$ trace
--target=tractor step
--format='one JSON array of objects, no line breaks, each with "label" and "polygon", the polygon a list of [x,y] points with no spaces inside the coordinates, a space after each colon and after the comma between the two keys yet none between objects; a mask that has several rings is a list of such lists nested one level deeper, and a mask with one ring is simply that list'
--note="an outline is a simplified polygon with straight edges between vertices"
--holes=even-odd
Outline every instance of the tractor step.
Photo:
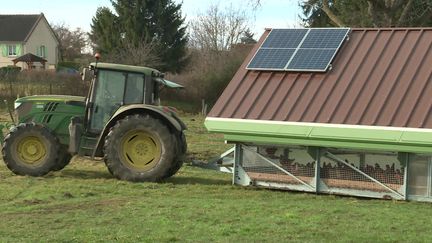
[{"label": "tractor step", "polygon": [[88,137],[82,137],[81,140],[81,145],[79,149],[79,154],[82,155],[86,155],[90,156],[92,155],[97,142],[98,138]]}]

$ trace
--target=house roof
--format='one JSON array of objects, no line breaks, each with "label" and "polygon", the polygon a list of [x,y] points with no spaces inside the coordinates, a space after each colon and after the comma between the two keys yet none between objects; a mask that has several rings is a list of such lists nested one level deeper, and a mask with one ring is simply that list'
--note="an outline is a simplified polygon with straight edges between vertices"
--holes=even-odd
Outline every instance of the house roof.
[{"label": "house roof", "polygon": [[352,29],[349,35],[349,40],[344,43],[332,63],[332,69],[324,73],[310,72],[291,72],[246,70],[246,66],[270,31],[266,30],[222,94],[207,117],[245,119],[273,121],[342,124],[355,125],[420,128],[432,128],[432,119],[431,115],[432,103],[430,96],[432,92],[432,47],[432,28],[387,28],[385,29]]},{"label": "house roof", "polygon": [[39,21],[43,16],[43,14],[39,14],[37,15],[0,15],[0,41],[22,42],[26,41],[35,27]]},{"label": "house roof", "polygon": [[239,142],[251,142],[265,144],[293,144],[297,145],[411,152],[432,154],[432,100],[429,96],[432,92],[432,28],[383,28],[381,29],[352,29],[332,63],[332,69],[326,72],[300,72],[247,70],[246,66],[271,30],[266,30],[215,104],[206,119],[205,125],[209,131],[224,133],[226,141]]}]

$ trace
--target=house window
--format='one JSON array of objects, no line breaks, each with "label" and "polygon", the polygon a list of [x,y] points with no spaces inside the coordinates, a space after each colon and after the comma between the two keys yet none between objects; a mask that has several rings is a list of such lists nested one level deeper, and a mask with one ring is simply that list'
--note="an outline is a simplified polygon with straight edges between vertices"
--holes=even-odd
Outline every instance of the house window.
[{"label": "house window", "polygon": [[43,44],[41,47],[40,45],[40,56],[44,58],[46,58],[46,48]]},{"label": "house window", "polygon": [[16,56],[17,54],[17,50],[16,45],[8,45],[8,56]]}]

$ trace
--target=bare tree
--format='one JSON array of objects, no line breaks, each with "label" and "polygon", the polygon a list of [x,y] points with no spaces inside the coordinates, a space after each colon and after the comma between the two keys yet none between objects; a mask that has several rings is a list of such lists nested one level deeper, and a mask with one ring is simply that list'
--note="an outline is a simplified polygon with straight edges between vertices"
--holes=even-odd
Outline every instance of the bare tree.
[{"label": "bare tree", "polygon": [[191,45],[197,48],[205,50],[220,51],[230,49],[232,45],[239,42],[243,34],[248,28],[247,24],[249,19],[247,14],[244,10],[236,9],[231,5],[222,10],[218,5],[211,5],[205,12],[200,14],[197,18],[189,23],[190,33],[190,41]]},{"label": "bare tree", "polygon": [[88,43],[88,36],[86,32],[79,28],[73,30],[67,26],[63,23],[61,23],[52,25],[52,27],[59,40],[60,48],[59,46],[61,58],[63,60],[73,61],[76,58],[81,57],[82,53],[86,47]]},{"label": "bare tree", "polygon": [[161,67],[163,63],[160,57],[156,53],[157,48],[157,44],[153,42],[146,42],[142,41],[137,45],[132,44],[131,42],[123,41],[121,45],[123,47],[117,49],[113,52],[104,58],[105,61],[119,63],[129,65],[143,66],[147,66],[157,68]]}]

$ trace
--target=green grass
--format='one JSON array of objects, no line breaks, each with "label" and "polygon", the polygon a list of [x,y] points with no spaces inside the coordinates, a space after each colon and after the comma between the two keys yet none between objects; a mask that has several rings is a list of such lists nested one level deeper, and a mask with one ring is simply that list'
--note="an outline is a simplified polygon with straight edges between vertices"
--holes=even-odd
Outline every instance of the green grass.
[{"label": "green grass", "polygon": [[[231,175],[200,169],[186,165],[173,177],[162,183],[132,183],[113,179],[101,161],[92,161],[81,158],[74,158],[71,164],[62,171],[53,173],[41,178],[24,177],[14,175],[1,163],[0,170],[0,242],[45,242],[49,241],[64,242],[143,242],[191,241],[206,242],[210,241],[223,242],[285,242],[289,241],[308,242],[348,241],[353,242],[428,242],[432,241],[431,228],[431,216],[432,204],[427,203],[374,200],[355,198],[240,187],[231,185]],[[183,119],[188,125],[187,137],[189,144],[188,161],[205,159],[224,151],[228,146],[223,144],[221,135],[210,135],[205,132],[202,117],[183,114]]]}]

